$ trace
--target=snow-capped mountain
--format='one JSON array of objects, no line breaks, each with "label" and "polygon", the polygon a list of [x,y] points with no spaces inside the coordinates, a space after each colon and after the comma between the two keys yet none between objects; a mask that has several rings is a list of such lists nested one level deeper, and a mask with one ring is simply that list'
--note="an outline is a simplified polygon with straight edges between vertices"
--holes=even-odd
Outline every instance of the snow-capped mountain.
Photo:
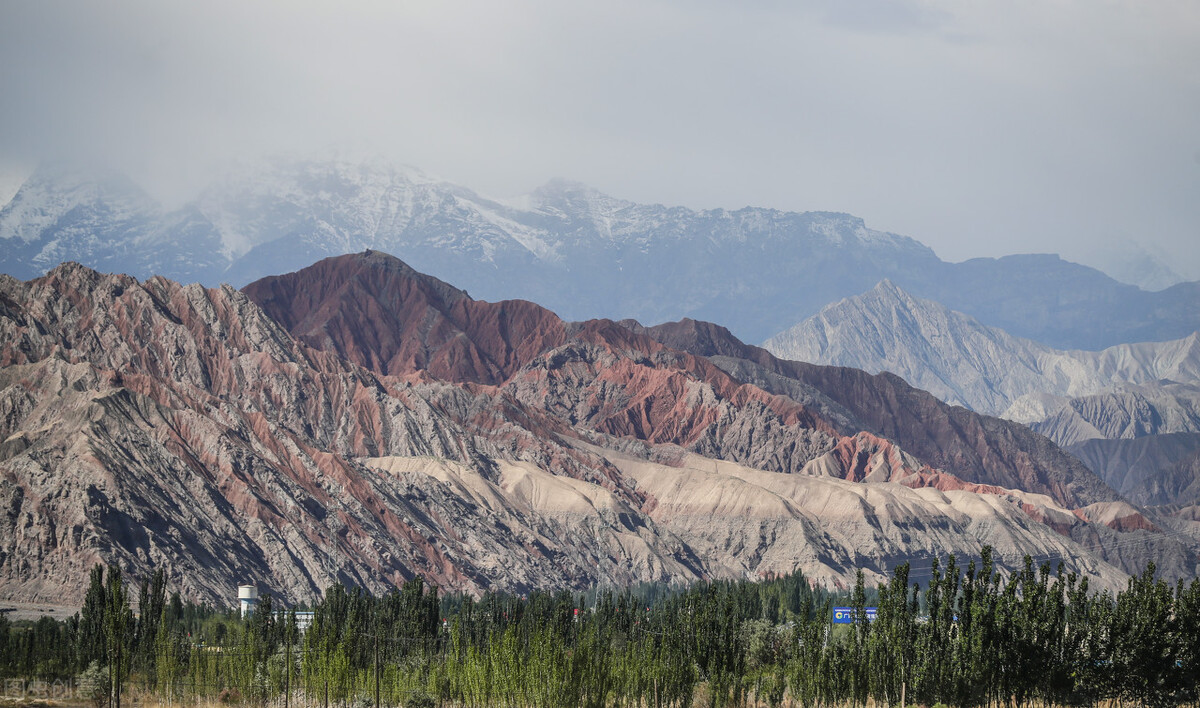
[{"label": "snow-capped mountain", "polygon": [[114,257],[145,237],[154,227],[162,215],[156,203],[138,187],[121,175],[108,173],[82,175],[75,171],[47,165],[32,174],[0,212],[0,241],[4,246],[0,262],[6,272],[42,272],[65,260],[84,260],[110,264]]},{"label": "snow-capped mountain", "polygon": [[464,286],[475,296],[490,299],[523,298],[543,303],[570,320],[607,316],[654,322],[688,317],[726,323],[741,337],[757,342],[841,298],[863,292],[884,277],[996,326],[1057,346],[1096,348],[1119,342],[1175,338],[1200,328],[1200,284],[1184,284],[1153,294],[1052,256],[1023,256],[949,264],[914,239],[871,229],[855,216],[821,212],[794,213],[762,208],[696,210],[623,201],[571,181],[555,180],[518,199],[497,200],[410,168],[381,163],[273,161],[238,167],[179,210],[164,211],[131,185],[85,190],[86,179],[43,170],[35,173],[0,214],[0,269],[20,278],[33,278],[64,259],[143,277],[159,273],[178,280],[241,285],[270,273],[298,269],[322,257],[372,249],[397,255],[421,270]]}]

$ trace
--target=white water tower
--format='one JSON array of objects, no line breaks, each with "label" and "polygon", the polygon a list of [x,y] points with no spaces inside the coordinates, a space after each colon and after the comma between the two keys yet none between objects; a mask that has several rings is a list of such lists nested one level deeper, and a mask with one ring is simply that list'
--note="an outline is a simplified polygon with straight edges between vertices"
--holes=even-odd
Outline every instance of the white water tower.
[{"label": "white water tower", "polygon": [[258,593],[255,585],[240,585],[238,588],[238,597],[240,605],[241,616],[244,618],[253,614],[258,602]]}]

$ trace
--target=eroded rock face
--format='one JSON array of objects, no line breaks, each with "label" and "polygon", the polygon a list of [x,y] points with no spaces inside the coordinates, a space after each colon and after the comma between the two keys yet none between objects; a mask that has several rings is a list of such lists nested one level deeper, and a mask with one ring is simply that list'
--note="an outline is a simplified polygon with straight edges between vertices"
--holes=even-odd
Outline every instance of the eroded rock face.
[{"label": "eroded rock face", "polygon": [[1079,462],[1042,437],[1031,432],[1024,426],[951,406],[889,374],[870,375],[861,370],[780,360],[761,348],[743,344],[722,327],[708,323],[686,320],[642,329],[665,344],[706,357],[738,379],[756,384],[767,390],[811,401],[810,407],[838,425],[838,432],[844,435],[864,430],[892,441],[931,467],[948,471],[967,482],[988,484],[1046,494],[1072,509],[1098,501],[1113,501],[1119,496]]},{"label": "eroded rock face", "polygon": [[363,254],[324,260],[303,271],[259,280],[245,287],[244,292],[300,340],[384,375],[425,371],[435,378],[453,382],[471,382],[496,385],[507,379],[516,369],[545,348],[561,344],[567,338],[563,322],[550,311],[525,301],[478,302],[444,282],[416,272],[394,257],[370,251]]},{"label": "eroded rock face", "polygon": [[1135,503],[1151,505],[1179,505],[1200,502],[1200,433],[1169,433],[1125,439],[1090,439],[1068,448],[1082,461]]},{"label": "eroded rock face", "polygon": [[5,316],[0,325],[4,456],[0,498],[7,500],[0,579],[9,597],[42,600],[79,599],[88,566],[98,560],[117,562],[139,576],[160,565],[168,568],[172,583],[194,597],[220,598],[237,579],[251,580],[293,599],[311,596],[337,580],[380,590],[418,573],[451,589],[593,584],[601,574],[630,581],[647,577],[697,577],[692,560],[652,548],[655,564],[639,571],[593,535],[571,544],[563,537],[541,550],[426,476],[390,476],[359,461],[380,456],[420,456],[452,461],[492,475],[496,459],[526,460],[613,490],[635,509],[643,502],[602,458],[554,441],[564,426],[491,389],[382,376],[297,342],[240,292],[100,275],[68,264],[33,283],[3,282]]},{"label": "eroded rock face", "polygon": [[837,440],[831,425],[796,401],[742,384],[703,358],[668,349],[649,337],[607,320],[565,324],[546,309],[525,301],[481,302],[384,254],[369,252],[328,259],[298,273],[265,279],[245,287],[245,291],[298,338],[374,369],[379,374],[404,375],[427,374],[447,381],[496,385],[526,408],[576,428],[618,437],[629,436],[655,443],[671,443],[714,457],[733,459],[777,471],[797,472],[812,458],[829,450]]},{"label": "eroded rock face", "polygon": [[1090,440],[1129,440],[1141,437],[1182,433],[1200,433],[1200,384],[1164,381],[1150,384],[1120,386],[1098,394],[1049,402],[1045,415],[1030,423],[1031,427],[1063,446],[1074,446]]},{"label": "eroded rock face", "polygon": [[1172,341],[1117,344],[1101,351],[1064,351],[1014,336],[931,301],[913,296],[886,280],[867,293],[827,306],[817,315],[767,341],[764,345],[780,358],[861,368],[870,372],[889,371],[948,402],[1025,424],[1073,453],[1108,484],[1139,504],[1176,504],[1196,499],[1196,480],[1183,460],[1200,452],[1200,386],[1200,332]]},{"label": "eroded rock face", "polygon": [[[633,439],[657,445],[676,445],[692,452],[776,472],[821,474],[859,481],[897,481],[904,484],[993,494],[1012,489],[1046,495],[1067,509],[1119,500],[1119,496],[1075,459],[1022,426],[951,407],[891,376],[870,376],[858,370],[781,362],[759,348],[745,346],[722,327],[688,320],[647,329],[632,321],[617,323],[598,320],[555,327],[545,311],[523,302],[479,303],[459,293],[452,298],[459,312],[430,317],[433,333],[448,319],[462,339],[482,338],[492,358],[520,364],[501,387],[513,397],[584,434]],[[536,308],[537,340],[543,348],[535,357],[516,351],[511,339],[496,335],[499,329],[471,323],[514,322],[523,308]],[[392,278],[410,278],[412,273],[377,253],[324,260],[322,267],[389,270]],[[388,279],[363,278],[365,299],[375,300]],[[358,308],[339,316],[337,303],[325,309],[326,317],[356,319]],[[1069,534],[1077,523],[1055,523],[1059,533]],[[1186,568],[1191,550],[1173,549]],[[1038,510],[1029,511],[1041,523],[1048,518]],[[445,306],[424,309],[446,314]],[[469,378],[472,368],[454,375]],[[1126,530],[1140,526],[1122,522]]]},{"label": "eroded rock face", "polygon": [[[634,330],[647,333],[667,345],[706,357],[736,378],[804,402],[811,409],[836,424],[838,432],[865,431],[899,445],[908,454],[933,470],[910,474],[902,483],[944,489],[969,489],[990,494],[1000,490],[1016,490],[1043,495],[1065,509],[1076,510],[1093,505],[1123,504],[1119,494],[1073,456],[1021,424],[981,415],[946,403],[890,374],[871,375],[860,370],[780,360],[763,349],[741,343],[724,328],[708,323],[685,320],[647,328],[633,322],[624,323]],[[1112,533],[1147,528],[1163,521],[1158,515],[1155,522],[1142,518],[1092,514],[1084,524],[1052,522],[1061,532],[1085,542],[1092,551],[1132,573],[1152,558],[1161,568],[1190,577],[1196,569],[1196,545],[1171,534],[1145,532],[1138,540]],[[1051,518],[1032,508],[1031,515],[1045,522]]]},{"label": "eroded rock face", "polygon": [[[972,553],[995,532],[1015,549],[1055,549],[1075,567],[1111,584],[1121,572],[1091,555],[1092,538],[1137,533],[1150,553],[1162,540],[1123,512],[1078,516],[1076,500],[1105,501],[1069,478],[1040,478],[1045,453],[1018,446],[1037,486],[987,484],[970,466],[934,463],[899,437],[922,445],[921,426],[950,418],[944,410],[913,405],[901,384],[864,394],[876,377],[805,381],[783,367],[752,380],[728,365],[606,320],[569,324],[531,303],[483,303],[378,253],[331,260],[243,292],[101,274],[69,263],[32,282],[0,279],[0,558],[0,587],[5,598],[65,603],[81,599],[90,564],[115,561],[136,578],[164,566],[171,584],[193,597],[222,602],[236,583],[250,580],[293,601],[314,596],[334,581],[383,590],[418,574],[449,589],[562,587],[773,572],[798,565],[831,582],[841,582],[857,552],[882,573],[910,547]],[[844,517],[832,537],[820,512],[793,513],[813,487],[796,487],[782,507],[776,491],[745,497],[775,531],[750,544],[750,526],[702,524],[698,515],[729,481],[720,475],[706,487],[702,472],[707,464],[755,471],[763,490],[803,478],[909,490],[875,494],[883,507]],[[947,441],[978,455],[981,467],[1009,458],[984,423],[954,423],[970,441],[929,433],[929,445]],[[889,434],[859,423],[882,396],[902,424]],[[925,505],[917,522],[904,517],[918,494],[966,494],[961,503]],[[986,504],[989,523],[937,520],[937,514]],[[688,484],[663,486],[667,468],[687,471]],[[881,545],[878,554],[852,550],[867,539]]]}]

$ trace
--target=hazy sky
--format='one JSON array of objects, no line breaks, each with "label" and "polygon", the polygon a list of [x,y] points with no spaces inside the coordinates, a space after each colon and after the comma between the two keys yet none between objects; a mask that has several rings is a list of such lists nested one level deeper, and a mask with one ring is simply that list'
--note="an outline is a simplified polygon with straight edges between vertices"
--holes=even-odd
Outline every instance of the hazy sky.
[{"label": "hazy sky", "polygon": [[947,259],[1047,250],[1096,265],[1129,241],[1161,254],[1181,274],[1200,279],[1200,1],[1025,0],[742,2],[399,2],[0,2],[0,182],[47,155],[85,154],[117,162],[157,195],[174,200],[197,188],[220,162],[234,157],[338,149],[396,159],[494,196],[516,196],[555,176],[587,182],[617,197],[695,207],[761,206],[844,211],[864,217],[870,226],[916,237]]}]

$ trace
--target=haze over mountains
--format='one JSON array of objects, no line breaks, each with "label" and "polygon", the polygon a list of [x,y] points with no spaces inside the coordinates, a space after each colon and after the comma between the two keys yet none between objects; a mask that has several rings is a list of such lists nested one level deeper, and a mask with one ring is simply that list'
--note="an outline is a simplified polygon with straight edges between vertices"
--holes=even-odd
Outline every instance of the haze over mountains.
[{"label": "haze over mountains", "polygon": [[5,238],[0,270],[21,278],[36,277],[66,259],[143,278],[158,274],[183,282],[244,284],[262,276],[300,268],[320,258],[371,248],[401,255],[409,264],[487,299],[526,298],[571,319],[602,316],[658,322],[688,317],[726,323],[746,341],[760,341],[810,316],[837,299],[862,293],[883,279],[1017,335],[1060,348],[1097,349],[1121,343],[1177,339],[1200,329],[1200,283],[1183,283],[1153,294],[1115,281],[1100,272],[1050,256],[1014,256],[948,264],[914,239],[873,230],[853,216],[820,212],[790,213],[760,208],[699,210],[624,202],[575,183],[554,181],[518,200],[496,201],[414,170],[377,163],[271,161],[230,174],[180,209],[165,211],[131,183],[113,174],[96,179],[64,169],[43,168],[30,177],[0,214],[0,237]]},{"label": "haze over mountains", "polygon": [[651,328],[602,320],[570,324],[531,302],[481,302],[384,254],[370,252],[323,261],[296,273],[255,282],[243,292],[111,275],[68,263],[31,282],[0,278],[1,523],[0,587],[6,599],[80,598],[88,565],[116,561],[135,575],[166,566],[171,584],[198,598],[225,596],[231,579],[251,580],[291,600],[310,597],[335,580],[379,590],[420,573],[448,589],[527,588],[756,575],[800,568],[824,583],[845,585],[857,566],[877,577],[895,563],[954,552],[965,557],[992,543],[1010,568],[1025,554],[1058,560],[1111,588],[1151,558],[1171,577],[1195,574],[1198,558],[1190,509],[1139,510],[1047,440],[1015,424],[948,406],[890,376],[777,360],[713,325],[691,321]]}]

